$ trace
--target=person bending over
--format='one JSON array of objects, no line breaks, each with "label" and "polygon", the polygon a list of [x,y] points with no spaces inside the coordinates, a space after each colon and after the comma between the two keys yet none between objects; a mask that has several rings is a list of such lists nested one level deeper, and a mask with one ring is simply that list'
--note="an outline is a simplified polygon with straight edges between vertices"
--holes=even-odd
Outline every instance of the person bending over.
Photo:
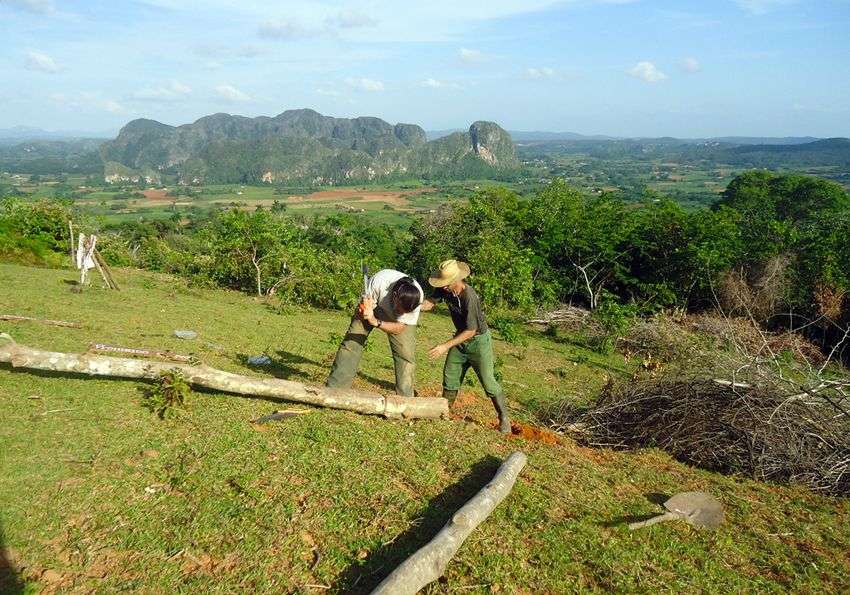
[{"label": "person bending over", "polygon": [[396,394],[408,397],[414,397],[415,357],[415,331],[424,295],[419,284],[404,273],[389,269],[377,271],[369,280],[368,287],[355,312],[347,332],[337,352],[326,386],[330,388],[350,388],[359,366],[366,340],[374,328],[387,334],[394,364]]}]

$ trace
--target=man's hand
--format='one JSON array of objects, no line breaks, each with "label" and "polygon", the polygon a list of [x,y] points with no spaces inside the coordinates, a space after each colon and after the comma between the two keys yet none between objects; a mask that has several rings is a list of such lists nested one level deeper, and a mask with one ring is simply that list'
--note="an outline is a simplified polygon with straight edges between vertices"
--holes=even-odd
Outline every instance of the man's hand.
[{"label": "man's hand", "polygon": [[371,323],[370,319],[374,319],[374,314],[375,300],[368,297],[364,297],[361,301],[359,307],[359,311],[363,319],[368,321]]},{"label": "man's hand", "polygon": [[444,355],[449,351],[450,347],[445,344],[439,344],[431,349],[428,353],[430,359],[435,359],[440,357]]}]

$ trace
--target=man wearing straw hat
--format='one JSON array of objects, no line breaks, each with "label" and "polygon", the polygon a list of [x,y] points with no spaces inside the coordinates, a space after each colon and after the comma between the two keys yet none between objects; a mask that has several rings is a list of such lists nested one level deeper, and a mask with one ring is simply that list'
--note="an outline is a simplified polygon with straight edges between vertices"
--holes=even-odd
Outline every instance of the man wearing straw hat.
[{"label": "man wearing straw hat", "polygon": [[446,354],[443,373],[443,396],[452,404],[456,398],[466,373],[470,367],[475,371],[486,393],[490,398],[498,414],[500,432],[507,434],[512,430],[502,389],[494,375],[494,357],[491,334],[484,318],[481,300],[476,291],[463,280],[470,274],[470,268],[466,263],[451,259],[443,261],[436,272],[429,278],[429,284],[436,289],[432,297],[425,300],[421,307],[422,312],[432,310],[436,302],[443,301],[447,304],[456,332],[453,338],[432,348],[428,353],[431,360]]}]

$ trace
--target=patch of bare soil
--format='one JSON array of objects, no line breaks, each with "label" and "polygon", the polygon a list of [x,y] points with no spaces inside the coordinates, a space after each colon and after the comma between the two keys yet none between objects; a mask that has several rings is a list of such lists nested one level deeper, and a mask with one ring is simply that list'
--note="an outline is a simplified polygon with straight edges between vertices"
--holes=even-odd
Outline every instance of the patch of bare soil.
[{"label": "patch of bare soil", "polygon": [[175,198],[169,194],[167,190],[159,189],[150,189],[150,190],[141,191],[147,200],[167,200],[169,201]]}]

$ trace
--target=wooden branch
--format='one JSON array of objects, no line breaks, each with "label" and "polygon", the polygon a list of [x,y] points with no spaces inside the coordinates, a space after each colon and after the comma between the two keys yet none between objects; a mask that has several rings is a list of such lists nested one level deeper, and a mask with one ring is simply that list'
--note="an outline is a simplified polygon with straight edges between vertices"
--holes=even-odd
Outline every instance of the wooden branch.
[{"label": "wooden branch", "polygon": [[371,595],[413,595],[430,583],[440,578],[444,573],[448,563],[472,531],[491,514],[494,509],[510,492],[520,472],[527,460],[526,455],[518,451],[511,454],[502,464],[491,481],[460,509],[434,538],[400,565],[376,587]]},{"label": "wooden branch", "polygon": [[37,318],[22,316],[0,314],[0,320],[14,322],[27,321],[38,322],[55,326],[74,328],[82,328],[82,324],[80,322],[76,322],[59,320],[41,319]]},{"label": "wooden branch", "polygon": [[659,523],[677,519],[681,517],[681,515],[675,512],[669,511],[642,521],[634,522],[628,524],[629,530],[634,530]]},{"label": "wooden branch", "polygon": [[160,373],[177,369],[182,372],[192,385],[235,394],[274,398],[317,406],[354,411],[361,414],[378,415],[390,418],[414,418],[433,419],[448,416],[448,402],[443,398],[411,398],[394,395],[385,396],[375,393],[351,389],[333,389],[325,387],[314,387],[283,379],[250,377],[219,370],[203,365],[194,365],[105,356],[44,351],[14,343],[8,335],[0,332],[0,363],[10,363],[13,367],[122,378],[157,379]]},{"label": "wooden branch", "polygon": [[99,343],[91,343],[89,346],[89,351],[105,353],[118,353],[143,357],[165,359],[178,362],[191,363],[195,358],[189,355],[176,354],[168,350],[152,350],[137,348],[122,347]]},{"label": "wooden branch", "polygon": [[93,252],[93,258],[109,288],[116,290],[120,290],[120,288],[113,278],[111,270],[96,247]]}]

